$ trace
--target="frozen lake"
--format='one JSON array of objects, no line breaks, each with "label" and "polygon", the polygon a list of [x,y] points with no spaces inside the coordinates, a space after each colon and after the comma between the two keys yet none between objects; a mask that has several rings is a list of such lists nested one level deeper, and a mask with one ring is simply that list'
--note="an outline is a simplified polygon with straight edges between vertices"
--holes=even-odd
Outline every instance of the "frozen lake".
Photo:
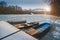
[{"label": "frozen lake", "polygon": [[14,20],[26,20],[28,22],[32,22],[36,21],[40,23],[47,22],[52,23],[54,27],[54,29],[53,29],[44,36],[41,40],[60,40],[60,20],[59,20],[55,18],[50,15],[37,14],[28,15],[30,14],[22,15],[18,15],[14,14],[16,15],[0,15],[0,21],[3,20],[3,21]]}]

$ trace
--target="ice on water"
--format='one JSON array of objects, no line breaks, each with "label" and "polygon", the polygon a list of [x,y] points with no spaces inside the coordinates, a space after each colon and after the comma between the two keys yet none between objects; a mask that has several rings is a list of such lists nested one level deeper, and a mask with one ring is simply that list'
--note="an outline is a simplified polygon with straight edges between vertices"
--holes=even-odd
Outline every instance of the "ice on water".
[{"label": "ice on water", "polygon": [[54,38],[59,39],[60,39],[60,27],[56,27],[55,29],[56,30],[52,32]]}]

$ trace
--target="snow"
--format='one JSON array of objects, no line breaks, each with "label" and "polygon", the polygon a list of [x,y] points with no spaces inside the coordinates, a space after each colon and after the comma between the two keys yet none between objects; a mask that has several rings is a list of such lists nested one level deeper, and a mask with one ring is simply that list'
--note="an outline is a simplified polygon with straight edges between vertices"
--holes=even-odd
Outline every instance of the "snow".
[{"label": "snow", "polygon": [[[21,30],[16,28],[15,27],[8,23],[4,21],[0,21],[0,39],[6,36],[19,30]],[[7,37],[1,40],[38,40],[36,39],[23,31],[20,31],[16,33]]]},{"label": "snow", "polygon": [[21,31],[17,33],[4,39],[2,40],[38,40],[33,37],[29,35],[22,31]]}]

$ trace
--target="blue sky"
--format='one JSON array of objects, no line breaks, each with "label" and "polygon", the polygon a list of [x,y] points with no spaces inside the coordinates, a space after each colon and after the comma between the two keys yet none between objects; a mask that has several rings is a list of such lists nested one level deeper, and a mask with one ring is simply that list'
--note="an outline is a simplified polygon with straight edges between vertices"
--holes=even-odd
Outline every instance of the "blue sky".
[{"label": "blue sky", "polygon": [[4,1],[7,2],[8,5],[16,5],[20,6],[24,9],[26,9],[33,8],[31,9],[38,8],[44,8],[50,6],[47,4],[49,4],[47,1],[43,0],[0,0],[0,1]]}]

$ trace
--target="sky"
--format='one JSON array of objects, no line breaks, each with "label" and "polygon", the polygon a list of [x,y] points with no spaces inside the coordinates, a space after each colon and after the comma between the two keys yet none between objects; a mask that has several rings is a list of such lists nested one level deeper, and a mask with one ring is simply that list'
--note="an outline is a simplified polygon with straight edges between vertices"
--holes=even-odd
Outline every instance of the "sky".
[{"label": "sky", "polygon": [[0,1],[4,1],[7,2],[8,5],[17,5],[23,8],[24,9],[31,9],[29,8],[33,9],[38,8],[43,8],[50,7],[48,2],[44,0],[0,0]]}]

